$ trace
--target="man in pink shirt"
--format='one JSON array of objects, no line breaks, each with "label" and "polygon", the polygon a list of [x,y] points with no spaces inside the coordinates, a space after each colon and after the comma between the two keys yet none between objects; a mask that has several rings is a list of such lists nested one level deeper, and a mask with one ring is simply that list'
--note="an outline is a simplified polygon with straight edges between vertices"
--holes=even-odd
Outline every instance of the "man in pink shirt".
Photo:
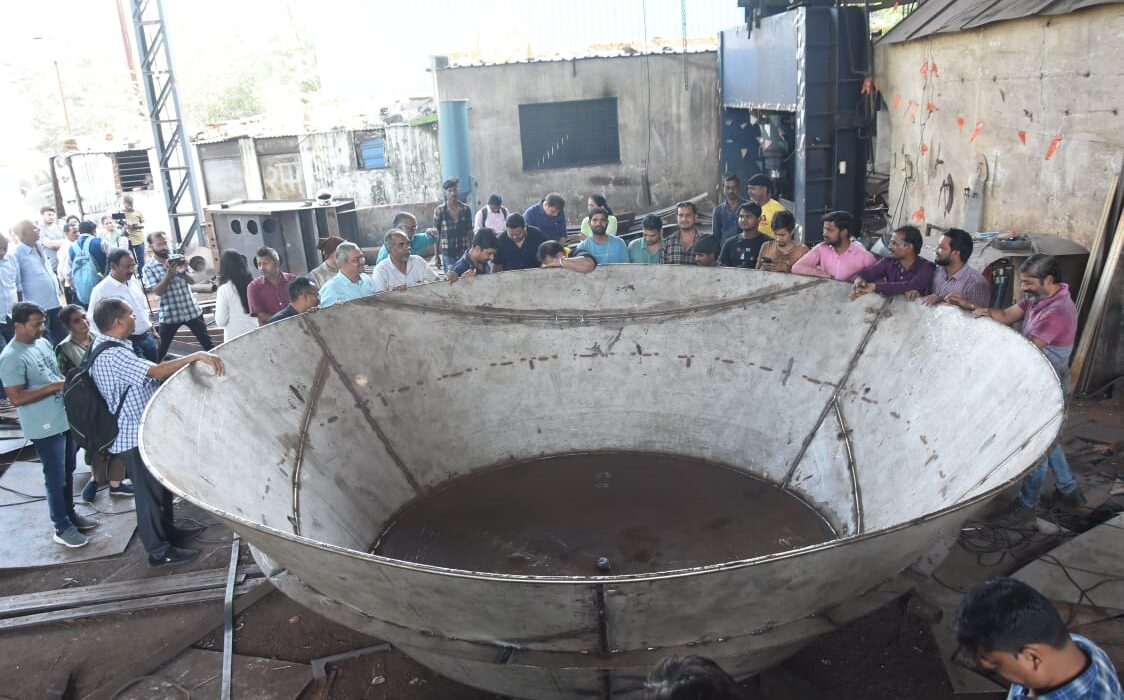
[{"label": "man in pink shirt", "polygon": [[792,272],[798,274],[831,278],[843,281],[852,281],[861,270],[876,263],[874,256],[857,242],[852,241],[852,232],[856,227],[856,223],[850,213],[841,210],[830,212],[822,217],[824,241],[814,247],[793,265]]},{"label": "man in pink shirt", "polygon": [[[1037,252],[1020,265],[1020,281],[1024,296],[1022,300],[1006,308],[979,308],[972,315],[978,318],[987,317],[1007,325],[1022,321],[1022,334],[1042,352],[1056,372],[1067,400],[1071,391],[1069,363],[1076,337],[1078,315],[1067,284],[1061,281],[1060,267],[1056,258]],[[1055,479],[1055,493],[1047,499],[1072,508],[1083,506],[1086,500],[1073,475],[1060,443],[1055,443],[1046,460],[1027,476],[1016,499],[998,521],[1002,524],[1022,528],[1034,528],[1035,511],[1047,470],[1053,471]]]},{"label": "man in pink shirt", "polygon": [[257,251],[256,262],[261,274],[247,286],[247,300],[250,314],[257,317],[260,326],[267,324],[273,315],[284,309],[289,304],[288,285],[297,277],[289,272],[282,272],[279,253],[272,248],[263,246]]}]

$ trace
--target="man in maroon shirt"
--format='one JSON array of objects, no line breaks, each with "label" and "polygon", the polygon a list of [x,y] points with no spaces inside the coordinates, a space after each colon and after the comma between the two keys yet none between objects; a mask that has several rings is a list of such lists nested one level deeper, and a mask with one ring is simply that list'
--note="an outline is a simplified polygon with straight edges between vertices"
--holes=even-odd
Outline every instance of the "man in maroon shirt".
[{"label": "man in maroon shirt", "polygon": [[293,274],[281,271],[279,253],[271,247],[261,247],[256,254],[256,263],[261,274],[247,286],[247,300],[249,307],[249,313],[257,318],[260,325],[264,325],[277,313],[289,304],[288,284],[297,277]]},{"label": "man in maroon shirt", "polygon": [[[1056,371],[1064,396],[1067,400],[1071,390],[1069,364],[1076,336],[1078,314],[1067,284],[1061,281],[1060,267],[1056,258],[1036,252],[1020,265],[1020,281],[1024,296],[1022,300],[1004,309],[994,308],[978,308],[972,315],[978,318],[987,317],[1008,326],[1022,321],[1021,333],[1040,350]],[[1046,499],[1073,508],[1084,505],[1086,500],[1070,468],[1060,443],[1055,443],[1046,460],[1027,476],[1017,497],[1008,510],[999,517],[998,522],[1013,527],[1032,528],[1036,521],[1035,511],[1047,470],[1053,471],[1056,491]]]}]

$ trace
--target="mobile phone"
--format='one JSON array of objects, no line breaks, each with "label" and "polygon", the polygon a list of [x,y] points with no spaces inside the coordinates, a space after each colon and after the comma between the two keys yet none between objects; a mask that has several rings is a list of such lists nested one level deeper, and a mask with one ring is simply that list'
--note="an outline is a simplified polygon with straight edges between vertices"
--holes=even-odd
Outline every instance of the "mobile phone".
[{"label": "mobile phone", "polygon": [[774,260],[770,257],[762,256],[761,261],[767,264],[773,264]]}]

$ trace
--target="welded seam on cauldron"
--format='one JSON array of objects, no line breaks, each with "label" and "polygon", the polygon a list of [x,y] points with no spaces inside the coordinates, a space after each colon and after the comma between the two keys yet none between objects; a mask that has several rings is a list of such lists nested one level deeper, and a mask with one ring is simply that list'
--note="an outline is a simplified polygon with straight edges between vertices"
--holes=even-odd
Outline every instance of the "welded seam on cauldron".
[{"label": "welded seam on cauldron", "polygon": [[840,380],[836,383],[829,399],[825,404],[812,428],[805,438],[798,453],[780,486],[782,489],[786,489],[813,440],[815,435],[822,426],[825,419],[833,404],[838,398],[861,356],[865,350],[893,297],[884,299],[875,316],[856,350],[851,357]]},{"label": "welded seam on cauldron", "polygon": [[308,438],[308,430],[316,407],[328,377],[329,364],[326,355],[322,355],[317,367],[313,382],[302,419],[292,474],[292,508],[293,512],[291,520],[294,534],[301,535],[300,491],[305,448]]},{"label": "welded seam on cauldron", "polygon": [[[722,309],[743,304],[768,302],[810,288],[825,284],[827,279],[816,278],[809,281],[784,288],[725,300],[679,308],[621,313],[553,313],[549,314],[531,313],[499,308],[442,306],[411,303],[411,301],[397,296],[383,302],[400,309],[411,309],[442,314],[451,314],[460,317],[471,317],[517,321],[561,322],[566,321],[605,321],[653,318],[668,318]],[[377,295],[379,299],[389,295]]]},{"label": "welded seam on cauldron", "polygon": [[835,414],[844,443],[848,467],[852,484],[852,493],[854,502],[856,535],[864,532],[862,494],[857,472],[853,448],[853,443],[850,430],[843,415],[841,405],[837,399],[832,402]]},{"label": "welded seam on cauldron", "polygon": [[362,396],[325,341],[318,325],[312,318],[305,316],[304,321],[342,383],[349,392],[368,425],[375,433],[389,456],[416,494],[421,494],[424,490],[416,478],[407,468],[403,460],[391,444],[386,434],[370,412],[368,408],[368,403]]},{"label": "welded seam on cauldron", "polygon": [[[601,654],[607,654],[611,652],[609,640],[609,623],[606,602],[606,594],[605,585],[600,583],[595,586],[595,608],[598,625],[598,638]],[[599,673],[602,686],[602,700],[612,700],[612,672],[608,669],[601,669]]]}]

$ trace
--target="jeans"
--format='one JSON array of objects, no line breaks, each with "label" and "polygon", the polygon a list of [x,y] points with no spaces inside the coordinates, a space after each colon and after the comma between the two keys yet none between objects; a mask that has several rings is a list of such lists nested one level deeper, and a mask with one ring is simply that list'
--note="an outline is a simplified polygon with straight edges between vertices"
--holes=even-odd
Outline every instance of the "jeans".
[{"label": "jeans", "polygon": [[44,475],[46,498],[51,520],[58,534],[72,526],[71,518],[74,514],[73,493],[73,474],[75,470],[77,445],[70,432],[66,431],[46,438],[31,439],[42,465]]},{"label": "jeans", "polygon": [[67,335],[67,331],[59,319],[60,307],[46,310],[46,336],[53,348],[64,340]]},{"label": "jeans", "polygon": [[135,354],[153,363],[157,363],[157,345],[151,332],[130,336],[130,340],[133,344]]},{"label": "jeans", "polygon": [[177,330],[184,324],[190,329],[204,350],[208,351],[215,347],[207,331],[205,322],[202,315],[187,321],[161,323],[159,330],[160,345],[157,355],[157,362],[163,361]]},{"label": "jeans", "polygon": [[1058,491],[1064,494],[1072,493],[1078,486],[1069,466],[1063,450],[1060,444],[1055,444],[1047,459],[1030,473],[1025,479],[1019,493],[1018,498],[1022,505],[1033,509],[1037,504],[1048,468],[1053,471],[1055,478],[1055,485]]},{"label": "jeans", "polygon": [[154,557],[164,557],[171,547],[170,540],[177,532],[173,522],[173,494],[152,476],[141,458],[138,447],[120,454],[134,487],[134,495],[138,532],[143,545],[148,554]]},{"label": "jeans", "polygon": [[443,270],[447,273],[451,270],[457,259],[450,256],[442,252],[441,256],[443,265],[442,264]]},{"label": "jeans", "polygon": [[130,245],[130,248],[137,262],[137,270],[139,271],[143,268],[145,260],[145,244],[142,243],[137,245]]}]

